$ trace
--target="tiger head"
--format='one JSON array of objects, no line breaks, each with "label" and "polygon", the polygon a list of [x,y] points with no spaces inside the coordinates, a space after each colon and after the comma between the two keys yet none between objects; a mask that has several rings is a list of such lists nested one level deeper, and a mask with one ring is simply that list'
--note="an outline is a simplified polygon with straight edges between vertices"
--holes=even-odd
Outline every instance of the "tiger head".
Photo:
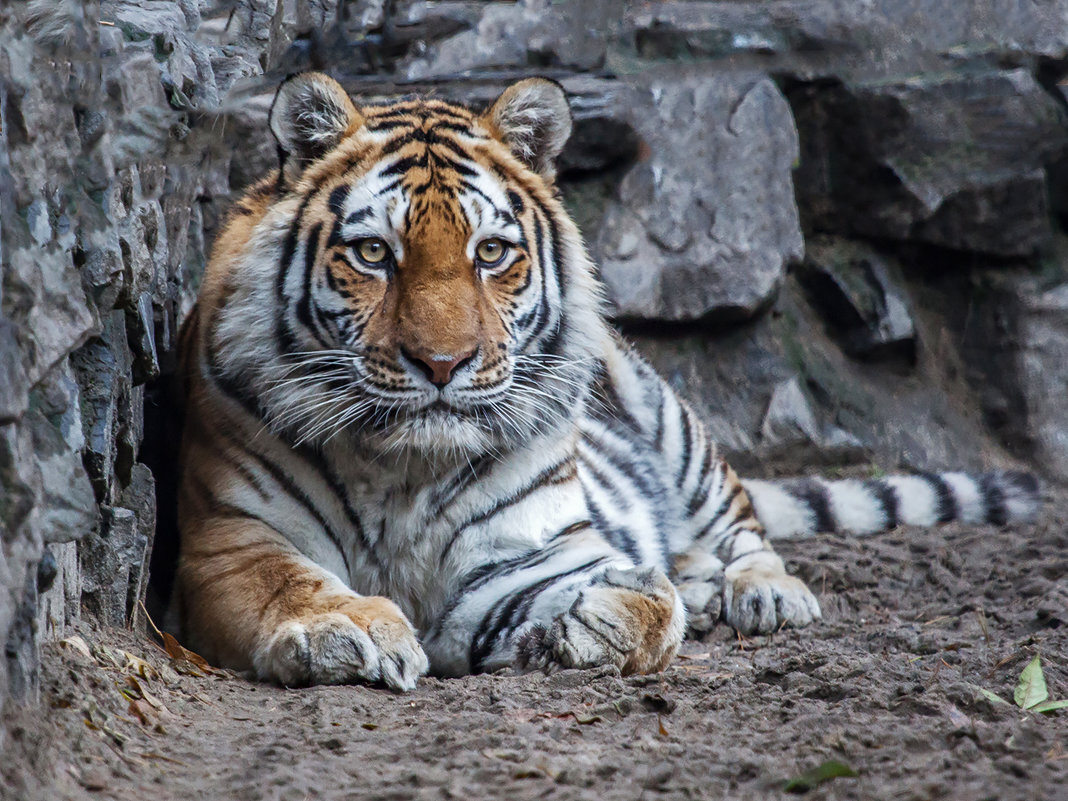
[{"label": "tiger head", "polygon": [[276,95],[268,120],[282,159],[280,171],[241,200],[217,244],[205,283],[225,297],[210,334],[209,357],[218,376],[256,405],[267,423],[295,443],[320,443],[341,434],[373,449],[461,455],[499,451],[566,424],[584,404],[606,330],[601,313],[601,293],[579,235],[554,189],[554,163],[571,131],[571,117],[563,89],[549,80],[529,79],[512,85],[483,114],[437,100],[417,99],[357,108],[338,83],[323,74],[307,73],[286,80]]}]

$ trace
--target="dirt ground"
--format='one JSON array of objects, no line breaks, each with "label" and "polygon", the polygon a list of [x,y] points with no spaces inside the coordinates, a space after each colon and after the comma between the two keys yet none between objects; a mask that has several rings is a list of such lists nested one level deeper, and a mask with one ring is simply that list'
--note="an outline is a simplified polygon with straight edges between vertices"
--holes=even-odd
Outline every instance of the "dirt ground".
[{"label": "dirt ground", "polygon": [[46,647],[41,708],[15,712],[0,769],[0,794],[6,799],[465,799],[771,798],[785,797],[784,780],[835,758],[859,774],[821,784],[808,797],[823,799],[1068,799],[1068,708],[1042,715],[986,699],[975,688],[986,688],[1011,702],[1018,675],[1036,653],[1041,655],[1051,699],[1068,697],[1068,495],[1052,498],[1039,525],[1013,530],[977,528],[904,529],[866,540],[832,536],[781,545],[784,556],[820,597],[826,619],[813,628],[742,640],[724,627],[702,642],[688,642],[674,666],[659,676],[624,678],[606,671],[568,671],[551,676],[494,674],[457,680],[427,679],[406,696],[362,686],[289,690],[251,682],[236,675],[199,676],[189,663],[174,662],[151,642],[128,632],[81,629],[78,640]]}]

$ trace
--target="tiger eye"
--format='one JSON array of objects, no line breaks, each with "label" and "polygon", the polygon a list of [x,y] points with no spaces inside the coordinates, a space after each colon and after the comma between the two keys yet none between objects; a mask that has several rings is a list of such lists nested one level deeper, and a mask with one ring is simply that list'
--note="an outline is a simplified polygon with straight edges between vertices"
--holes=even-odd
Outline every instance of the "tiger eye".
[{"label": "tiger eye", "polygon": [[356,251],[361,260],[369,264],[379,264],[385,261],[389,254],[389,247],[383,240],[376,238],[367,238],[359,241],[356,245]]},{"label": "tiger eye", "polygon": [[481,241],[476,248],[476,257],[482,263],[488,265],[494,265],[500,262],[503,258],[507,249],[506,243],[501,240],[496,238]]}]

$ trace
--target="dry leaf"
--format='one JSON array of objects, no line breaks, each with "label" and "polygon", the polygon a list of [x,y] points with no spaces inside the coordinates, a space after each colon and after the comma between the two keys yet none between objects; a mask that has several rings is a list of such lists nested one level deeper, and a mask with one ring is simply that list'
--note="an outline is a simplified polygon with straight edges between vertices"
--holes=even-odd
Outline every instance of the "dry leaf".
[{"label": "dry leaf", "polygon": [[154,724],[155,720],[154,711],[148,703],[143,700],[130,699],[128,705],[128,710],[142,725],[147,726]]},{"label": "dry leaf", "polygon": [[662,718],[658,715],[658,732],[660,736],[664,737],[668,737],[669,733],[663,723]]},{"label": "dry leaf", "polygon": [[586,715],[576,712],[570,713],[578,724],[587,725],[602,721],[602,716],[595,714],[590,714]]},{"label": "dry leaf", "polygon": [[143,659],[135,655],[119,649],[118,653],[125,661],[122,667],[126,670],[132,670],[134,674],[146,679],[154,679],[159,677],[158,671],[149,663]]},{"label": "dry leaf", "polygon": [[225,673],[213,667],[200,655],[182,646],[173,636],[166,632],[160,632],[166,652],[176,663],[182,661],[189,662],[205,674],[214,675],[225,675]]},{"label": "dry leaf", "polygon": [[91,660],[93,659],[90,649],[86,641],[78,635],[74,635],[60,641],[59,646],[73,650],[83,655],[87,658]]}]

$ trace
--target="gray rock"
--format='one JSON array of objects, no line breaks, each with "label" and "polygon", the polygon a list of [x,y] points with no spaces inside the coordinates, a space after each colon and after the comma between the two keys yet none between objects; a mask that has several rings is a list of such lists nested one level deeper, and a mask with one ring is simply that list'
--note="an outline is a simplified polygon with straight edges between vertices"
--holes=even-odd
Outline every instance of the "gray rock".
[{"label": "gray rock", "polygon": [[846,352],[859,357],[878,359],[901,356],[911,362],[915,359],[916,337],[909,301],[903,287],[899,269],[893,261],[868,245],[820,237],[809,240],[805,262],[797,270],[798,277],[808,296],[809,302],[822,313],[832,333],[838,338]]},{"label": "gray rock", "polygon": [[459,76],[477,70],[487,71],[521,68],[588,70],[599,67],[604,63],[606,51],[605,22],[618,5],[608,0],[595,0],[591,2],[558,4],[545,0],[521,0],[514,4],[491,4],[486,6],[475,29],[463,31],[442,41],[431,44],[405,67],[405,76],[410,80]]},{"label": "gray rock", "polygon": [[1029,430],[1034,440],[1036,460],[1052,475],[1061,481],[1068,481],[1068,364],[1065,357],[1068,352],[1068,283],[1023,297],[1019,333],[1021,342],[1018,381],[1026,403]]},{"label": "gray rock", "polygon": [[720,322],[749,318],[770,303],[782,282],[786,264],[801,258],[803,247],[790,171],[797,156],[797,140],[788,106],[771,80],[759,75],[717,75],[669,72],[645,79],[615,93],[616,113],[642,137],[647,158],[635,164],[622,180],[615,197],[609,200],[599,229],[587,232],[618,319],[680,321],[713,319]]},{"label": "gray rock", "polygon": [[843,85],[810,84],[795,88],[789,95],[802,139],[802,161],[797,173],[798,199],[806,230],[921,242],[962,251],[973,251],[1003,257],[1033,255],[1052,241],[1043,166],[1068,149],[1068,119],[1060,105],[1025,70],[991,70],[925,75],[905,79]]},{"label": "gray rock", "polygon": [[940,348],[918,348],[915,365],[895,361],[878,370],[846,354],[837,340],[826,334],[822,314],[812,306],[795,276],[789,274],[773,306],[755,323],[714,332],[691,330],[670,336],[649,334],[647,327],[628,334],[667,381],[693,404],[730,461],[742,474],[753,475],[810,473],[822,467],[874,462],[886,468],[937,469],[974,469],[1009,462],[1002,448],[990,438],[976,435],[982,417],[979,396],[960,384],[963,364],[942,348],[945,320],[915,318],[918,342],[940,342]]}]

